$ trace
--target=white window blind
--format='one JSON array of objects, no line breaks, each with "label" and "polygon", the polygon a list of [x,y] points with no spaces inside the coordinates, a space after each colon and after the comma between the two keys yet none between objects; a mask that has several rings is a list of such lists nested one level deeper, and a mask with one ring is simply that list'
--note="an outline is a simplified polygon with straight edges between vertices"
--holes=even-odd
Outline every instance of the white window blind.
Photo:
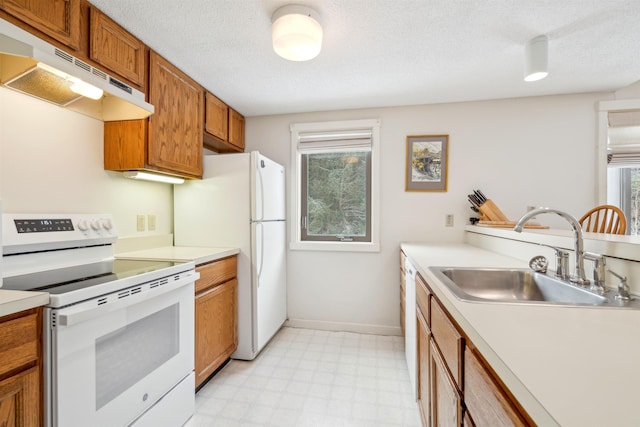
[{"label": "white window blind", "polygon": [[291,124],[291,162],[292,166],[291,181],[292,218],[299,219],[291,222],[291,248],[299,250],[354,251],[379,251],[379,130],[380,124],[378,120],[359,120]]}]

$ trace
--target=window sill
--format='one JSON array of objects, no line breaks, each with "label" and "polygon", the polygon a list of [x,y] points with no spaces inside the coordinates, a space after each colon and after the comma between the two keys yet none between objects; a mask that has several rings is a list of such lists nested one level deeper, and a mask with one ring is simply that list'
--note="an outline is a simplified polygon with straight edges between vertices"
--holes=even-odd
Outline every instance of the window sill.
[{"label": "window sill", "polygon": [[316,251],[349,252],[380,252],[380,243],[358,242],[297,242],[290,242],[289,250]]}]

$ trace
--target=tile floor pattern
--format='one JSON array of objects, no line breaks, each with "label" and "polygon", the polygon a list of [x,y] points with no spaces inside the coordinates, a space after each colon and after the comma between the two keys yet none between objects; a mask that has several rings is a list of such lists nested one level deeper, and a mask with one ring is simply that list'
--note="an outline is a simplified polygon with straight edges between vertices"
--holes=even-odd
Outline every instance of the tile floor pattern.
[{"label": "tile floor pattern", "polygon": [[285,327],[272,340],[256,359],[252,362],[232,360],[196,394],[196,413],[184,427],[242,427],[246,426],[301,427],[420,427],[417,405],[410,392],[410,383],[405,361],[403,339],[396,336],[383,336],[313,330]]}]

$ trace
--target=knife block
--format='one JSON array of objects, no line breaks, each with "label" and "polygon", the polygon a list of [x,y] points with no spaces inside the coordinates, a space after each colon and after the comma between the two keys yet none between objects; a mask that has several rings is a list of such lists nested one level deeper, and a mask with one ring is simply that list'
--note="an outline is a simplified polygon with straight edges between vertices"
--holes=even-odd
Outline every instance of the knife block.
[{"label": "knife block", "polygon": [[477,208],[481,214],[480,220],[483,221],[501,221],[499,222],[510,221],[491,199],[488,199],[487,201]]},{"label": "knife block", "polygon": [[[477,225],[486,227],[513,228],[517,222],[509,220],[506,216],[490,198],[486,202],[479,206],[478,209],[481,213],[480,220]],[[524,228],[546,229],[550,227],[532,221],[530,221],[524,225]]]}]

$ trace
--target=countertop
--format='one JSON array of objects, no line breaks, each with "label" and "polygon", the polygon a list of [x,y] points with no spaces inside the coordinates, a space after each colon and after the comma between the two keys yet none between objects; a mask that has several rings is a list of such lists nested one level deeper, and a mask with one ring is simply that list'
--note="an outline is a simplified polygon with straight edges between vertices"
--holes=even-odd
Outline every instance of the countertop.
[{"label": "countertop", "polygon": [[526,262],[465,244],[437,244],[403,243],[401,247],[419,272],[431,286],[434,292],[535,422],[542,426],[617,426],[640,426],[640,412],[637,408],[640,385],[640,340],[635,335],[640,319],[640,310],[610,309],[578,307],[531,306],[493,303],[473,303],[460,301],[438,280],[427,270],[430,266],[492,267],[528,267]]},{"label": "countertop", "polygon": [[5,290],[0,288],[0,316],[3,316],[45,305],[49,303],[49,294],[45,292],[17,291],[13,290]]},{"label": "countertop", "polygon": [[164,246],[155,248],[119,253],[115,254],[115,258],[122,259],[170,261],[180,262],[181,261],[193,261],[197,265],[213,261],[240,253],[239,248],[200,247],[174,246]]}]

